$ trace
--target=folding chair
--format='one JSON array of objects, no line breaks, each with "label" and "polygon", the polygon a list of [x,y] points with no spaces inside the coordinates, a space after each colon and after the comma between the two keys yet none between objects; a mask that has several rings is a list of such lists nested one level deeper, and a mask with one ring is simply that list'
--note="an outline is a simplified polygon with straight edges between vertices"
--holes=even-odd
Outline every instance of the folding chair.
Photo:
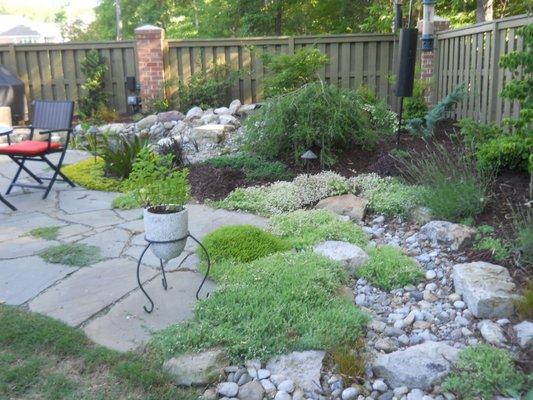
[{"label": "folding chair", "polygon": [[[44,200],[47,196],[56,180],[65,182],[75,188],[75,184],[60,171],[68,146],[72,129],[72,122],[74,107],[74,101],[61,101],[35,100],[33,104],[33,111],[32,124],[27,127],[14,127],[13,130],[25,128],[30,128],[30,139],[16,143],[12,143],[9,134],[7,135],[8,141],[8,146],[0,148],[0,155],[8,155],[19,167],[6,193],[9,194],[14,187],[20,187],[40,189],[45,189]],[[34,161],[45,162],[54,172],[51,178],[37,176],[25,165],[25,161]],[[17,183],[22,171],[26,172],[35,181],[40,185]],[[66,132],[65,143],[51,143],[52,133]],[[55,166],[46,156],[54,153],[60,153],[59,161]],[[48,136],[46,141],[39,141],[33,140],[35,133]],[[49,181],[49,185],[44,185],[42,181]]]},{"label": "folding chair", "polygon": [[14,211],[16,211],[16,208],[1,195],[0,196],[0,201],[3,203],[9,208]]}]

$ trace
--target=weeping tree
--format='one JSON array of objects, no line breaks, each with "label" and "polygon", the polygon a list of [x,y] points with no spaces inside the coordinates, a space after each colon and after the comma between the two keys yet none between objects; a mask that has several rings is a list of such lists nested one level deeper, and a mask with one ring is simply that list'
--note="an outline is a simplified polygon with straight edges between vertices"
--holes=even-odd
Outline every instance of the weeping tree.
[{"label": "weeping tree", "polygon": [[92,50],[87,53],[86,57],[81,64],[81,70],[85,77],[85,81],[82,86],[84,93],[83,97],[79,101],[79,112],[82,117],[88,119],[94,118],[98,111],[107,106],[109,98],[109,93],[104,89],[105,83],[104,78],[108,68],[106,60],[102,55],[95,50]]}]

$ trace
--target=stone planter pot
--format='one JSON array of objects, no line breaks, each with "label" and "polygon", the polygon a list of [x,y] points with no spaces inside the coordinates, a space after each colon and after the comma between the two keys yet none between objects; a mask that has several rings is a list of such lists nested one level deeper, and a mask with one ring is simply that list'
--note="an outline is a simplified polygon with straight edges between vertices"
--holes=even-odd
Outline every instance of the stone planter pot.
[{"label": "stone planter pot", "polygon": [[[184,238],[188,233],[188,211],[184,208],[178,212],[164,213],[155,213],[150,211],[150,209],[144,209],[143,213],[144,217],[145,237],[150,241],[169,241]],[[155,256],[165,261],[178,257],[184,250],[187,240],[185,239],[177,242],[160,244],[153,243],[150,247]]]}]

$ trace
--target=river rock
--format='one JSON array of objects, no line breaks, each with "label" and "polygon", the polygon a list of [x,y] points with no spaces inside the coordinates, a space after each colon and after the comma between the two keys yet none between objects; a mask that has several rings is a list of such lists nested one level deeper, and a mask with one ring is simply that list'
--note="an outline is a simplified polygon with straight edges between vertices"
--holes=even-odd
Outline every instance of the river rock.
[{"label": "river rock", "polygon": [[196,107],[192,107],[187,113],[185,119],[189,121],[193,121],[192,120],[201,118],[203,111],[200,107],[194,106]]},{"label": "river rock", "polygon": [[322,365],[325,355],[325,351],[312,351],[294,352],[271,359],[265,367],[270,371],[272,375],[281,375],[291,380],[306,393],[313,393],[316,388],[320,386],[320,380]]},{"label": "river rock", "polygon": [[326,209],[339,215],[346,216],[353,220],[361,221],[364,217],[368,203],[367,199],[350,194],[343,194],[345,195],[333,196],[320,200],[315,207],[317,209]]},{"label": "river rock", "polygon": [[457,361],[459,350],[441,342],[428,341],[421,344],[417,345],[388,354],[379,354],[373,364],[373,370],[376,375],[387,380],[390,386],[394,387],[406,386],[412,388],[428,389],[433,385],[439,383],[443,378],[449,374],[453,365]]},{"label": "river rock", "polygon": [[127,126],[126,124],[122,123],[109,123],[98,127],[99,132],[106,132],[114,134],[118,134],[125,130]]},{"label": "river rock", "polygon": [[455,291],[463,296],[463,300],[474,315],[479,318],[486,318],[488,319],[510,317],[514,312],[514,302],[518,297],[516,294],[516,289],[507,269],[503,267],[485,262],[474,262],[470,263],[458,264],[453,266],[453,271],[452,276],[455,287]]},{"label": "river rock", "polygon": [[195,141],[198,144],[204,144],[208,143],[217,144],[221,142],[225,139],[227,133],[235,129],[229,125],[213,124],[208,124],[193,128],[191,135],[191,139]]},{"label": "river rock", "polygon": [[162,112],[157,114],[157,120],[162,123],[170,122],[175,121],[180,121],[184,119],[185,115],[179,111],[175,110],[171,110],[171,111]]},{"label": "river rock", "polygon": [[239,109],[242,105],[241,101],[238,99],[234,99],[230,104],[228,108],[232,115],[233,113],[233,115],[237,114],[237,113]]},{"label": "river rock", "polygon": [[482,336],[488,343],[499,346],[505,342],[505,337],[500,326],[497,324],[489,320],[484,320],[479,322],[478,327]]},{"label": "river rock", "polygon": [[345,267],[348,272],[352,274],[360,267],[367,263],[369,259],[369,257],[365,251],[359,247],[348,242],[336,241],[326,241],[321,243],[320,243],[314,247],[314,252],[336,261],[340,261]]},{"label": "river rock", "polygon": [[433,220],[421,227],[420,232],[423,235],[435,245],[444,245],[448,246],[453,250],[457,250],[468,244],[472,239],[476,232],[473,228],[463,225],[453,223],[446,221],[441,221]]},{"label": "river rock", "polygon": [[180,356],[172,358],[164,362],[163,369],[172,376],[175,383],[182,386],[201,385],[210,384],[217,381],[224,373],[225,368],[229,366],[229,362],[224,352],[218,349],[214,349],[196,353],[187,353]]},{"label": "river rock", "polygon": [[526,349],[533,346],[533,323],[528,321],[524,321],[520,323],[513,326],[515,330],[518,343],[521,347]]},{"label": "river rock", "polygon": [[243,385],[239,387],[238,395],[237,397],[242,400],[263,400],[264,391],[263,387],[259,381],[255,380]]},{"label": "river rock", "polygon": [[221,382],[217,387],[217,393],[222,396],[230,397],[235,397],[239,391],[239,387],[236,383],[232,382]]},{"label": "river rock", "polygon": [[139,131],[146,129],[148,129],[154,125],[158,120],[157,116],[154,113],[153,115],[149,115],[142,119],[136,123],[136,129]]}]

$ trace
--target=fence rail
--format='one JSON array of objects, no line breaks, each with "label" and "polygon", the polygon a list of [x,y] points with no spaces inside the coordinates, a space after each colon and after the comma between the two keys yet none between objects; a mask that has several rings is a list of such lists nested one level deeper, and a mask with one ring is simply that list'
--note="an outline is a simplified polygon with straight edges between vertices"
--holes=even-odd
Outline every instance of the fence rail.
[{"label": "fence rail", "polygon": [[523,39],[517,35],[517,31],[520,27],[533,23],[533,17],[519,16],[479,24],[459,29],[442,32],[437,34],[436,47],[436,61],[438,66],[435,85],[438,100],[449,94],[457,85],[465,84],[466,96],[454,113],[456,118],[470,117],[485,123],[490,122],[500,123],[506,117],[518,116],[520,104],[502,99],[499,94],[503,88],[512,78],[511,73],[498,66],[501,56],[524,48]]},{"label": "fence rail", "polygon": [[36,98],[53,99],[58,100],[69,99],[77,102],[83,93],[81,87],[85,79],[81,69],[81,64],[89,50],[94,49],[104,56],[108,63],[109,69],[105,76],[105,89],[111,94],[110,105],[118,111],[124,114],[127,110],[127,101],[126,76],[137,76],[137,66],[134,41],[124,41],[122,42],[89,42],[77,43],[43,44],[0,45],[0,63],[5,65],[19,76],[25,84],[26,98],[30,101]]}]

